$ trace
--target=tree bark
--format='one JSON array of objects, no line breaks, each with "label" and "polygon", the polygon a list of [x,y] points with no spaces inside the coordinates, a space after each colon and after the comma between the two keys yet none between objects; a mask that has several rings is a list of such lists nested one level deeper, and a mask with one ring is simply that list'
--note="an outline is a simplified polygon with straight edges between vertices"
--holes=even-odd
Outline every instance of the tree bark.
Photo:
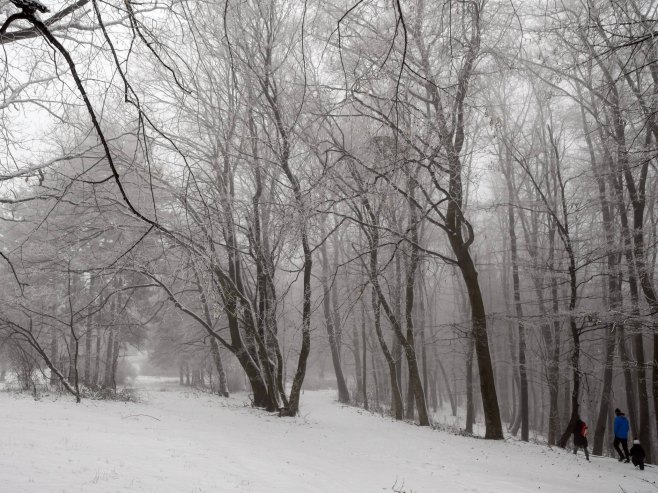
[{"label": "tree bark", "polygon": [[390,383],[393,405],[392,411],[395,419],[400,420],[404,419],[403,404],[400,388],[397,378],[397,369],[392,356],[387,346],[381,330],[381,320],[380,301],[378,296],[374,287],[372,289],[372,306],[375,330],[381,348],[389,368],[390,378]]},{"label": "tree bark", "polygon": [[114,337],[114,328],[110,328],[108,332],[106,350],[105,364],[104,373],[104,387],[108,388],[112,388],[112,363],[113,359]]},{"label": "tree bark", "polygon": [[226,376],[222,361],[218,343],[215,338],[210,338],[211,350],[215,364],[216,369],[218,373],[218,394],[224,397],[229,397],[229,393]]},{"label": "tree bark", "polygon": [[[323,309],[327,334],[338,391],[339,402],[346,404],[350,399],[346,381],[342,370],[340,358],[339,340],[337,334],[336,320],[332,311],[331,301],[332,295],[329,285],[330,270],[329,267],[329,260],[327,252],[326,241],[321,244],[322,266],[322,272],[321,283],[323,291]],[[323,239],[325,235],[324,228],[321,228]],[[334,278],[333,283],[338,282]]]},{"label": "tree bark", "polygon": [[514,203],[516,198],[514,192],[514,188],[511,173],[511,157],[508,149],[506,163],[506,178],[508,193],[508,229],[510,240],[510,250],[512,270],[513,294],[519,338],[518,352],[520,387],[521,440],[528,442],[529,438],[529,411],[528,384],[526,364],[526,348],[525,327],[523,321],[523,309],[521,301],[521,293],[518,260],[517,239],[515,223]]},{"label": "tree bark", "polygon": [[92,361],[93,357],[92,350],[92,343],[93,339],[94,329],[91,323],[91,318],[88,318],[88,326],[85,335],[85,354],[84,377],[84,382],[86,385],[90,385],[92,381]]},{"label": "tree bark", "polygon": [[355,400],[357,401],[363,394],[363,377],[362,370],[360,333],[357,327],[356,323],[354,323],[352,329],[352,352],[354,359],[356,386],[356,393]]},{"label": "tree bark", "polygon": [[367,410],[369,407],[367,389],[368,391],[367,382],[367,345],[366,334],[365,311],[365,307],[363,303],[362,305],[361,329],[362,339],[362,348],[363,352],[362,359],[363,367],[361,373],[363,381],[361,385],[363,398],[364,408]]},{"label": "tree bark", "polygon": [[473,427],[475,419],[474,393],[473,390],[473,380],[474,344],[472,339],[468,336],[467,341],[467,349],[465,361],[466,377],[466,412],[465,431],[469,434],[473,434]]}]

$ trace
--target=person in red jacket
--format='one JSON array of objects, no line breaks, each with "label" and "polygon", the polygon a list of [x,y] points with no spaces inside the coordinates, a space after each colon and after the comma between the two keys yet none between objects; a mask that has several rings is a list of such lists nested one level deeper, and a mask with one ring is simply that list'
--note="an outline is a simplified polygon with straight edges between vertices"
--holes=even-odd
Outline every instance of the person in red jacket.
[{"label": "person in red jacket", "polygon": [[585,455],[587,461],[589,461],[588,446],[588,442],[587,438],[588,430],[586,423],[577,416],[573,429],[574,455],[577,454],[578,448],[583,448]]},{"label": "person in red jacket", "polygon": [[640,470],[644,470],[644,463],[646,455],[644,450],[638,439],[634,439],[633,445],[629,451],[633,465],[640,468]]}]

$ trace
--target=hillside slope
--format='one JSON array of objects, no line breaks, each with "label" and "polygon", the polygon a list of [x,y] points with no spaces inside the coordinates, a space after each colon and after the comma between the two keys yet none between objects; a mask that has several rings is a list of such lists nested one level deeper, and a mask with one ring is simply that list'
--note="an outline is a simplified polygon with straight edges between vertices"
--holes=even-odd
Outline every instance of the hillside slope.
[{"label": "hillside slope", "polygon": [[658,490],[658,469],[635,470],[631,465],[596,457],[588,464],[582,455],[514,441],[494,442],[457,436],[396,422],[335,403],[333,392],[305,392],[301,417],[285,420],[250,408],[239,395],[228,400],[159,383],[143,391],[144,403],[84,402],[78,405],[67,398],[44,398],[37,403],[28,397],[0,392],[0,431],[2,453],[0,459],[0,490],[14,493],[71,492],[166,492],[359,493],[395,491],[411,493],[451,492],[612,492],[643,493]]}]

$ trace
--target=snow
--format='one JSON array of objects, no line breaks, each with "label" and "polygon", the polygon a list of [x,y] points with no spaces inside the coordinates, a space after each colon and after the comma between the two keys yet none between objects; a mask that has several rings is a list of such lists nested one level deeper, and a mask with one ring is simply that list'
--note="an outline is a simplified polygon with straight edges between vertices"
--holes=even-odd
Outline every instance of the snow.
[{"label": "snow", "polygon": [[169,492],[181,493],[230,492],[292,493],[445,492],[612,492],[643,493],[658,490],[658,474],[654,468],[641,471],[612,459],[596,457],[588,464],[581,453],[575,457],[571,452],[510,440],[496,442],[458,436],[395,421],[336,403],[333,391],[304,392],[301,417],[283,419],[249,407],[244,395],[227,399],[180,387],[164,380],[146,379],[141,382],[142,403],[126,403],[86,400],[77,405],[68,397],[45,396],[38,402],[27,396],[0,391],[0,491],[13,493],[72,492]]}]

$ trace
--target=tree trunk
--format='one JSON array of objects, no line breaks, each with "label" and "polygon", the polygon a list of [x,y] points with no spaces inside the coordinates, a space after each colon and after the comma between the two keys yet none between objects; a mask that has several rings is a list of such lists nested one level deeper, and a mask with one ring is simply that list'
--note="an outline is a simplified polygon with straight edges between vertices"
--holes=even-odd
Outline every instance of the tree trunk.
[{"label": "tree trunk", "polygon": [[636,393],[631,371],[630,369],[632,365],[629,358],[624,326],[620,325],[618,329],[619,337],[619,343],[620,357],[625,384],[624,388],[626,396],[627,409],[627,413],[630,423],[632,433],[636,433],[639,428],[638,423],[637,412],[635,406],[635,397]]},{"label": "tree trunk", "polygon": [[[654,324],[653,349],[652,376],[653,380],[653,389],[654,411],[654,415],[656,422],[656,430],[658,430],[658,328]],[[656,460],[654,457],[654,461]]]},{"label": "tree trunk", "polygon": [[[402,314],[402,298],[403,294],[401,289],[402,283],[401,266],[400,255],[395,255],[395,274],[394,297],[393,303],[394,313],[397,320],[401,320]],[[402,349],[401,344],[396,334],[393,334],[391,343],[393,360],[396,370],[396,379],[401,389],[402,387],[403,383],[402,366],[403,368],[402,355]],[[395,395],[391,394],[391,399],[393,399]],[[394,405],[392,400],[391,406],[393,409]]]},{"label": "tree trunk", "polygon": [[419,330],[422,367],[422,380],[423,388],[427,394],[429,387],[429,373],[428,368],[427,347],[425,329],[425,313],[424,296],[421,294],[419,306],[419,312],[420,326]]},{"label": "tree trunk", "polygon": [[473,434],[473,426],[475,419],[474,394],[473,389],[473,380],[474,344],[472,338],[467,338],[468,343],[465,361],[466,363],[466,414],[465,431],[469,434]]},{"label": "tree trunk", "polygon": [[409,372],[409,395],[407,413],[408,419],[414,419],[414,401],[418,412],[420,426],[426,426],[430,424],[427,408],[425,392],[421,380],[418,364],[417,351],[415,345],[415,335],[414,312],[416,277],[419,260],[419,241],[418,226],[419,220],[415,202],[416,178],[409,173],[407,184],[410,244],[410,255],[405,282],[405,307],[406,341],[401,340],[406,355]]},{"label": "tree trunk", "polygon": [[73,382],[76,378],[77,371],[76,364],[75,360],[78,342],[74,332],[74,328],[70,327],[68,339],[68,378],[69,382]]},{"label": "tree trunk", "polygon": [[[50,360],[54,363],[52,364],[57,364],[58,358],[58,352],[57,335],[54,329],[51,329],[50,357]],[[59,381],[58,377],[55,372],[51,371],[50,376],[50,385],[56,386]]]},{"label": "tree trunk", "polygon": [[571,414],[567,425],[564,430],[559,443],[563,449],[566,445],[572,433],[573,428],[579,415],[580,379],[580,336],[580,332],[575,319],[575,315],[571,315],[569,323],[572,337],[573,345],[570,361],[572,370],[571,403]]},{"label": "tree trunk", "polygon": [[549,240],[549,259],[548,263],[550,271],[551,279],[550,283],[551,289],[551,306],[553,317],[553,335],[552,333],[553,344],[552,353],[550,357],[548,369],[548,378],[550,403],[549,426],[549,444],[558,444],[559,431],[561,427],[559,409],[560,356],[561,348],[561,326],[559,315],[560,310],[558,288],[555,265],[555,227],[553,223],[550,227]]},{"label": "tree trunk", "polygon": [[102,333],[99,326],[96,331],[96,339],[95,360],[93,373],[92,384],[95,387],[99,385],[100,379],[101,350],[102,346]]},{"label": "tree trunk", "polygon": [[92,343],[94,330],[90,321],[85,335],[85,354],[84,377],[84,383],[89,386],[92,382]]},{"label": "tree trunk", "polygon": [[439,402],[442,406],[442,400],[440,392],[438,388],[438,376],[437,365],[435,365],[432,372],[429,396],[430,404],[433,413],[437,413],[439,406]]},{"label": "tree trunk", "polygon": [[611,402],[610,398],[612,387],[613,369],[615,346],[615,334],[613,328],[605,327],[607,333],[606,337],[605,352],[605,363],[602,388],[600,405],[595,429],[593,445],[593,455],[602,455],[605,434],[607,426],[608,412]]},{"label": "tree trunk", "polygon": [[362,369],[360,339],[360,335],[355,322],[352,328],[352,352],[354,359],[355,371],[356,387],[356,391],[355,402],[362,396],[363,392],[363,380]]},{"label": "tree trunk", "polygon": [[362,323],[361,327],[363,351],[362,359],[363,367],[361,372],[362,378],[362,382],[361,386],[362,390],[364,408],[368,410],[369,406],[368,402],[367,385],[367,344],[366,337],[365,308],[362,303],[362,317],[361,321]]},{"label": "tree trunk", "polygon": [[[528,387],[526,364],[526,349],[525,328],[523,322],[523,310],[521,302],[521,295],[520,280],[518,264],[517,239],[515,225],[513,185],[511,181],[511,177],[508,176],[508,196],[509,200],[508,211],[508,224],[510,240],[510,248],[512,269],[513,291],[514,302],[518,328],[519,340],[518,353],[520,384],[520,403],[521,425],[521,439],[527,442],[529,439],[529,410]],[[511,156],[510,159],[509,167],[511,167]],[[507,173],[511,173],[510,169]]]},{"label": "tree trunk", "polygon": [[372,302],[374,323],[375,329],[379,343],[389,368],[390,378],[390,384],[393,404],[392,411],[395,419],[400,420],[404,419],[403,408],[403,403],[399,384],[397,378],[397,369],[392,356],[387,346],[381,330],[381,315],[379,298],[374,287],[372,289]]},{"label": "tree trunk", "polygon": [[380,385],[378,375],[378,371],[379,373],[378,367],[376,363],[375,352],[371,350],[371,365],[373,369],[373,378],[375,386],[375,408],[380,409],[381,402],[380,395]]},{"label": "tree trunk", "polygon": [[440,370],[445,386],[446,391],[448,395],[450,403],[452,416],[457,416],[457,405],[454,394],[452,389],[446,372],[441,360],[436,353],[436,361]]},{"label": "tree trunk", "polygon": [[[340,359],[339,340],[336,333],[337,329],[336,322],[331,305],[331,291],[329,285],[329,262],[325,240],[320,248],[322,257],[322,272],[321,283],[323,291],[323,309],[331,356],[338,389],[338,394],[339,402],[346,404],[349,403],[349,393],[342,369]],[[324,238],[324,228],[321,228],[321,233]],[[334,285],[338,280],[334,279]]]},{"label": "tree trunk", "polygon": [[473,335],[475,346],[475,351],[480,379],[480,387],[483,405],[486,430],[485,439],[502,439],[503,435],[493,370],[489,349],[486,320],[486,314],[475,267],[468,251],[463,251],[460,266],[470,299],[473,324]]},{"label": "tree trunk", "polygon": [[225,397],[229,397],[229,393],[225,371],[223,365],[219,348],[218,344],[215,338],[210,337],[211,350],[213,358],[218,375],[218,394]]},{"label": "tree trunk", "polygon": [[114,329],[110,328],[108,332],[108,336],[107,341],[105,362],[104,375],[104,387],[108,388],[112,387],[112,362],[113,358],[114,338]]},{"label": "tree trunk", "polygon": [[112,352],[111,375],[111,385],[115,392],[117,387],[116,378],[118,363],[119,354],[121,346],[121,328],[119,328],[116,333],[114,337],[114,342]]},{"label": "tree trunk", "polygon": [[578,95],[581,101],[580,110],[584,135],[590,156],[590,161],[598,186],[598,196],[603,222],[603,226],[607,249],[607,296],[605,296],[605,284],[603,298],[607,298],[607,304],[614,320],[611,326],[605,325],[606,334],[605,345],[605,358],[600,406],[594,434],[593,454],[601,455],[603,451],[603,446],[606,429],[612,384],[615,347],[615,334],[616,326],[623,323],[618,314],[622,308],[621,275],[618,263],[617,245],[614,235],[615,230],[612,218],[614,200],[609,200],[606,180],[604,176],[605,169],[610,170],[612,165],[612,160],[606,146],[602,146],[604,153],[604,169],[601,168],[597,162],[595,151],[586,117],[583,99],[578,85]]},{"label": "tree trunk", "polygon": [[411,420],[415,420],[415,408],[414,404],[415,402],[414,387],[412,384],[412,380],[413,378],[410,372],[409,372],[407,384],[407,396],[405,414],[406,419]]}]

